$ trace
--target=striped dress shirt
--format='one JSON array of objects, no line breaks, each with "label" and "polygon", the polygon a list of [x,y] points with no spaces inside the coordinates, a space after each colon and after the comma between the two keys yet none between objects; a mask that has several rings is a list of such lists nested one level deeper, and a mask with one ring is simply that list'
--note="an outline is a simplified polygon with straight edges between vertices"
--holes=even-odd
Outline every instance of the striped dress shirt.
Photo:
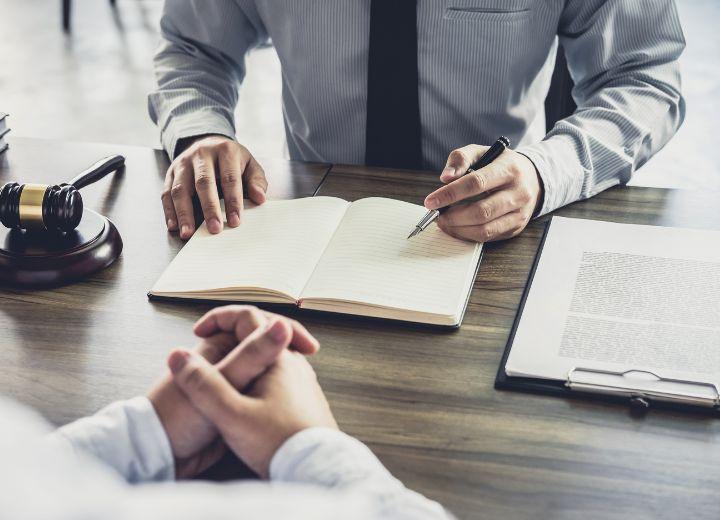
[{"label": "striped dress shirt", "polygon": [[[470,143],[489,144],[499,135],[507,135],[534,163],[546,189],[540,215],[629,180],[633,172],[665,144],[681,124],[685,112],[677,60],[686,45],[673,0],[417,0],[419,94],[424,168],[441,170],[450,151]],[[281,61],[283,114],[291,159],[362,165],[365,155],[367,77],[370,0],[166,0],[161,21],[162,42],[154,61],[158,87],[149,97],[149,112],[161,131],[163,145],[172,157],[179,139],[212,132],[234,138],[234,111],[237,101],[237,90],[244,77],[246,52],[271,40]],[[578,109],[545,133],[544,100],[548,91],[558,44],[562,45],[575,86],[573,92]]]}]

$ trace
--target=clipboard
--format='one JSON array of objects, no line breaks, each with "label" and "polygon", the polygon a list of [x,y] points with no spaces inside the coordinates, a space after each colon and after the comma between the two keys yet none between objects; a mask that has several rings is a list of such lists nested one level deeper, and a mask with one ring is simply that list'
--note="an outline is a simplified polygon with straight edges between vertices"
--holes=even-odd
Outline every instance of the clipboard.
[{"label": "clipboard", "polygon": [[[713,383],[665,378],[645,369],[628,370],[621,372],[608,371],[579,366],[571,369],[564,380],[553,380],[540,378],[511,376],[507,374],[505,368],[544,247],[552,222],[552,217],[546,225],[528,277],[498,369],[494,385],[496,390],[506,390],[568,398],[579,398],[611,403],[628,405],[635,412],[643,414],[652,408],[676,410],[709,415],[720,418],[720,389]],[[667,384],[686,386],[689,395],[680,395],[674,392],[668,392],[661,389]]]}]

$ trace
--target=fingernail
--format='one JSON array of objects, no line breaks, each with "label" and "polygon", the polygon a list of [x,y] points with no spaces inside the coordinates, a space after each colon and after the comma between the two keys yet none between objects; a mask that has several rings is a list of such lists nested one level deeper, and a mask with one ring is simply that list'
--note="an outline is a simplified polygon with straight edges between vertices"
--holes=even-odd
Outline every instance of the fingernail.
[{"label": "fingernail", "polygon": [[429,209],[434,209],[438,206],[438,201],[436,197],[427,197],[425,200],[425,207]]},{"label": "fingernail", "polygon": [[240,222],[239,214],[236,212],[231,212],[229,216],[228,222],[231,227],[235,227],[239,226]]},{"label": "fingernail", "polygon": [[169,367],[172,373],[175,374],[182,370],[185,366],[189,358],[189,352],[180,350],[172,353],[169,359]]},{"label": "fingernail", "polygon": [[269,336],[275,343],[279,343],[285,340],[285,329],[282,324],[280,320],[277,320],[270,326],[267,332]]},{"label": "fingernail", "polygon": [[222,230],[222,226],[218,218],[211,218],[208,222],[208,228],[211,233],[218,233]]},{"label": "fingernail", "polygon": [[181,228],[181,237],[186,239],[190,237],[191,235],[191,230],[189,226],[190,225],[184,224]]},{"label": "fingernail", "polygon": [[445,176],[445,177],[449,176],[454,178],[456,170],[454,167],[446,166],[443,170],[441,174],[441,177]]},{"label": "fingernail", "polygon": [[170,218],[168,219],[167,220],[167,228],[170,230],[174,229],[174,228],[176,224],[174,219]]}]

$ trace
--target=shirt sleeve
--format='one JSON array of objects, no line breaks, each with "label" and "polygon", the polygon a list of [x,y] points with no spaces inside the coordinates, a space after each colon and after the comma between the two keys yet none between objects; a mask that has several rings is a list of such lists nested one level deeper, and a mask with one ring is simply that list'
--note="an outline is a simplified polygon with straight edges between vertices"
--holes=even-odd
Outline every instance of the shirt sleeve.
[{"label": "shirt sleeve", "polygon": [[52,435],[59,441],[66,441],[77,452],[82,452],[91,456],[115,470],[123,478],[129,483],[172,480],[175,475],[174,460],[170,444],[164,429],[150,401],[145,397],[137,397],[129,400],[113,403],[91,416],[83,418],[60,428]]},{"label": "shirt sleeve", "polygon": [[248,16],[246,10],[233,0],[166,0],[160,24],[162,43],[153,61],[158,88],[148,96],[148,107],[151,119],[160,127],[162,144],[171,158],[175,156],[178,140],[204,134],[219,134],[235,139],[234,110],[237,103],[238,87],[245,74],[244,59],[246,52],[268,37],[257,15]]},{"label": "shirt sleeve", "polygon": [[272,481],[312,484],[325,488],[361,494],[373,505],[373,512],[378,518],[423,519],[452,518],[441,505],[405,487],[400,481],[393,477],[369,449],[361,442],[339,431],[327,428],[309,428],[296,434],[286,441],[275,454],[270,464],[270,477]]},{"label": "shirt sleeve", "polygon": [[560,42],[565,52],[571,77],[575,84],[573,95],[578,107],[574,114],[558,122],[542,141],[517,149],[534,162],[546,189],[540,215],[580,199],[588,198],[614,185],[627,182],[635,170],[643,164],[672,137],[684,118],[685,104],[680,92],[680,74],[677,60],[686,45],[674,0],[568,0],[562,15],[558,31]]}]

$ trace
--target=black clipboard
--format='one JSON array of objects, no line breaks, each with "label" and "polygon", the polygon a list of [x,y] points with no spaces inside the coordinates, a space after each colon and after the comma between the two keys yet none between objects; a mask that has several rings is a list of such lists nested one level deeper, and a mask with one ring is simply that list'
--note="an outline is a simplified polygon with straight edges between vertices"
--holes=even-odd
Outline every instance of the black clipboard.
[{"label": "black clipboard", "polygon": [[644,413],[651,408],[668,409],[713,416],[720,418],[720,409],[718,405],[711,407],[694,404],[664,401],[642,394],[626,396],[596,392],[588,392],[570,388],[566,381],[552,380],[537,378],[510,376],[506,372],[505,368],[524,309],[537,269],[552,222],[552,217],[546,225],[530,271],[498,369],[494,385],[494,389],[538,394],[566,398],[579,398],[602,402],[629,405],[635,412]]}]

